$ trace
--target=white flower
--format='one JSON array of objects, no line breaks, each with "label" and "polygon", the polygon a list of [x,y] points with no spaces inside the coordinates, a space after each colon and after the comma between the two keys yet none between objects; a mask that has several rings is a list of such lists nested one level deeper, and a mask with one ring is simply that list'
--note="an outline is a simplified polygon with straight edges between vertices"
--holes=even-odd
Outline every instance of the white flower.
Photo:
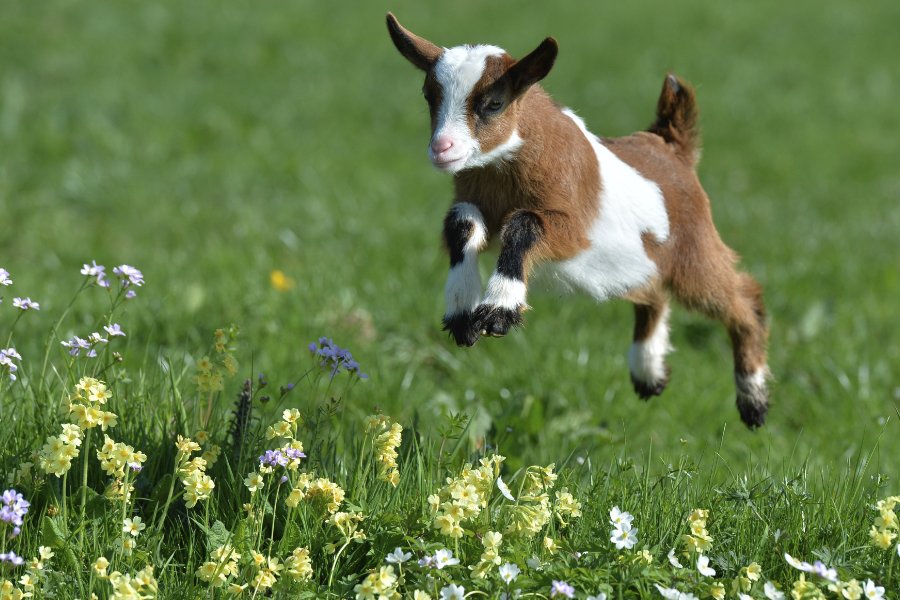
[{"label": "white flower", "polygon": [[404,553],[400,547],[396,547],[394,551],[386,556],[385,559],[387,562],[396,564],[398,563],[402,563],[408,560],[412,557],[412,553]]},{"label": "white flower", "polygon": [[784,600],[785,596],[784,592],[779,591],[773,583],[770,581],[764,585],[764,592],[767,598],[771,600]]},{"label": "white flower", "polygon": [[665,588],[658,584],[654,584],[661,594],[667,600],[679,600],[681,596],[681,592],[676,589],[672,588]]},{"label": "white flower", "polygon": [[675,549],[671,549],[667,556],[670,563],[673,567],[678,568],[683,568],[683,566],[675,556]]},{"label": "white flower", "polygon": [[440,593],[441,600],[463,600],[465,593],[463,586],[458,586],[454,584],[450,584],[442,589]]},{"label": "white flower", "polygon": [[610,541],[614,543],[617,549],[621,550],[622,548],[631,549],[638,541],[636,536],[638,532],[638,529],[632,529],[628,524],[622,524],[622,528],[616,527],[611,533]]},{"label": "white flower", "polygon": [[680,600],[699,600],[698,598],[691,593],[687,592],[683,592],[680,597]]},{"label": "white flower", "polygon": [[607,600],[607,594],[603,592],[599,592],[597,596],[587,596],[585,600]]},{"label": "white flower", "polygon": [[532,558],[526,559],[526,563],[529,568],[536,570],[542,570],[542,565],[541,560],[535,555],[533,555]]},{"label": "white flower", "polygon": [[864,584],[864,596],[869,600],[882,600],[884,596],[884,587],[879,586],[875,586],[875,583],[870,579]]},{"label": "white flower", "polygon": [[752,597],[748,595],[743,593],[739,593],[738,596],[739,600],[754,600]]},{"label": "white flower", "polygon": [[506,585],[508,585],[517,578],[520,572],[519,567],[513,563],[504,563],[498,570],[500,576]]},{"label": "white flower", "polygon": [[618,528],[623,525],[630,525],[633,519],[632,515],[626,511],[620,511],[617,505],[610,510],[610,519],[612,525]]},{"label": "white flower", "polygon": [[499,597],[499,600],[517,600],[521,594],[522,589],[516,589],[509,594],[502,592]]},{"label": "white flower", "polygon": [[785,553],[785,560],[793,567],[806,572],[813,572],[813,566],[806,562],[802,562]]},{"label": "white flower", "polygon": [[716,572],[714,569],[708,566],[709,562],[708,556],[702,555],[698,558],[697,565],[698,570],[702,575],[710,577],[715,576]]},{"label": "white flower", "polygon": [[511,501],[516,501],[512,494],[508,486],[502,481],[502,477],[498,475],[497,482],[497,486],[500,490],[503,495],[504,496]]},{"label": "white flower", "polygon": [[459,559],[453,558],[452,551],[445,549],[436,551],[434,558],[436,568],[441,569],[446,566],[451,566],[459,564]]}]

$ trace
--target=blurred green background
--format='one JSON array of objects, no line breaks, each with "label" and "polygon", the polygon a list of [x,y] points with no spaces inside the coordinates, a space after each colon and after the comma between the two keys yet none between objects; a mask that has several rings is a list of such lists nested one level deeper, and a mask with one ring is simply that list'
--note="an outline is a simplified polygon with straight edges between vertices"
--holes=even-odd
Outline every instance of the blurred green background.
[{"label": "blurred green background", "polygon": [[[361,416],[378,406],[395,418],[430,425],[445,411],[466,410],[503,452],[546,459],[623,450],[636,458],[681,452],[719,454],[731,464],[840,464],[871,448],[889,418],[876,458],[882,472],[896,475],[900,441],[896,408],[900,395],[900,245],[900,110],[900,4],[896,0],[761,2],[345,2],[82,2],[69,0],[0,3],[0,263],[15,280],[0,308],[0,336],[15,317],[11,297],[30,296],[42,309],[23,316],[13,339],[27,362],[37,360],[50,323],[61,314],[78,284],[83,262],[136,265],[147,281],[121,318],[136,370],[146,354],[203,355],[217,327],[237,322],[243,329],[242,375],[263,371],[274,384],[297,378],[309,364],[307,343],[323,335],[350,349],[372,379],[355,387],[348,409]],[[603,304],[534,287],[525,330],[460,350],[440,331],[447,260],[439,245],[441,220],[451,198],[451,182],[427,162],[428,120],[419,74],[394,50],[383,23],[389,9],[412,31],[444,46],[490,42],[522,57],[549,34],[560,41],[560,59],[543,86],[560,102],[574,108],[598,135],[622,136],[649,125],[665,73],[670,69],[697,86],[705,151],[699,168],[722,239],[743,256],[742,267],[763,282],[771,318],[771,367],[776,379],[767,427],[750,433],[737,418],[728,339],[721,327],[677,308],[673,315],[672,381],[664,395],[645,404],[631,390],[625,358],[632,330],[632,307],[621,300]],[[79,297],[60,335],[89,335],[105,304],[101,290]],[[296,282],[287,292],[272,287],[274,269]],[[236,377],[220,404],[224,411],[240,384]],[[496,251],[482,257],[483,275],[489,274]]]}]

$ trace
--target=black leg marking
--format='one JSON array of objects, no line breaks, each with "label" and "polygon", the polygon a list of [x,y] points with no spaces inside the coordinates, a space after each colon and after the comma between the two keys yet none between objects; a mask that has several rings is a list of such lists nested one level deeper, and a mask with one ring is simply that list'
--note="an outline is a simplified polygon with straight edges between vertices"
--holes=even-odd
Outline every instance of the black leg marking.
[{"label": "black leg marking", "polygon": [[544,228],[541,218],[535,213],[523,210],[515,213],[504,229],[501,237],[502,249],[498,260],[496,272],[507,277],[524,281],[525,277],[525,263],[528,252],[539,242],[543,235]]},{"label": "black leg marking", "polygon": [[471,313],[466,312],[452,315],[446,315],[443,319],[443,331],[447,331],[452,335],[458,347],[472,347],[480,338],[479,331]]},{"label": "black leg marking", "polygon": [[521,310],[515,310],[483,304],[474,311],[472,317],[474,322],[475,330],[483,336],[498,337],[503,337],[509,332],[511,328],[520,326],[523,322]]},{"label": "black leg marking", "polygon": [[631,373],[631,380],[635,391],[641,400],[648,400],[652,397],[661,395],[665,389],[669,381],[670,368],[666,365],[666,373],[664,378],[654,382],[646,382],[637,378]]},{"label": "black leg marking", "polygon": [[444,234],[450,255],[450,266],[451,268],[463,262],[464,258],[464,249],[474,230],[474,223],[468,219],[459,218],[453,209],[446,216],[444,224]]}]

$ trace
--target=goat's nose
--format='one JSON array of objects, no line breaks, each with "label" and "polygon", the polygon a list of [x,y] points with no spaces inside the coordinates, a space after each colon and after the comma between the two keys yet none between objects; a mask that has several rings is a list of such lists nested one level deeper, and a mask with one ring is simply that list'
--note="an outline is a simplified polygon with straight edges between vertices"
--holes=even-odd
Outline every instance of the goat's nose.
[{"label": "goat's nose", "polygon": [[451,148],[453,145],[453,140],[448,136],[441,136],[434,139],[431,144],[432,151],[436,154],[444,152]]}]

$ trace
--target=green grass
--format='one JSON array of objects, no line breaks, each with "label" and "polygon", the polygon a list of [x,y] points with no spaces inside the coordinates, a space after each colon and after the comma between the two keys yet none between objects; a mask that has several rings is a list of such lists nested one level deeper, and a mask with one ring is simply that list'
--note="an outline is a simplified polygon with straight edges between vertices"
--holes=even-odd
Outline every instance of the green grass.
[{"label": "green grass", "polygon": [[[213,329],[237,322],[244,332],[240,363],[276,381],[297,379],[306,365],[306,344],[323,334],[350,348],[372,378],[359,386],[345,409],[355,419],[380,407],[394,418],[431,428],[447,410],[475,415],[471,432],[490,437],[511,427],[498,450],[528,463],[561,460],[573,450],[602,461],[620,452],[639,461],[679,453],[682,438],[689,454],[783,475],[805,463],[818,468],[840,465],[870,449],[886,426],[869,471],[888,474],[895,490],[899,447],[895,407],[900,390],[896,300],[900,286],[895,237],[900,228],[897,113],[900,4],[875,0],[863,3],[828,2],[684,3],[451,4],[164,2],[6,2],[0,10],[0,257],[15,281],[0,309],[2,324],[12,321],[12,296],[31,296],[43,310],[24,315],[14,341],[31,373],[52,322],[64,309],[83,262],[136,265],[148,281],[121,320],[131,352],[146,357],[148,374],[160,353],[174,364],[206,347]],[[598,135],[624,135],[649,124],[664,73],[670,68],[697,86],[706,148],[700,170],[722,238],[743,256],[743,266],[764,284],[772,321],[771,366],[776,379],[768,425],[755,433],[742,427],[735,408],[729,343],[723,329],[683,310],[673,316],[672,382],[663,396],[645,405],[632,392],[624,359],[632,326],[631,307],[534,289],[526,329],[459,350],[440,331],[447,260],[439,246],[440,221],[450,201],[450,180],[433,172],[424,155],[428,126],[419,75],[395,52],[382,21],[388,9],[413,31],[447,47],[468,42],[495,43],[520,57],[551,33],[561,42],[560,60],[544,84],[557,100],[576,109]],[[97,302],[82,296],[60,328],[62,339],[94,332]],[[298,282],[281,294],[268,281],[275,268]],[[24,402],[22,388],[13,388],[5,403]],[[480,265],[490,272],[491,252]]]}]

